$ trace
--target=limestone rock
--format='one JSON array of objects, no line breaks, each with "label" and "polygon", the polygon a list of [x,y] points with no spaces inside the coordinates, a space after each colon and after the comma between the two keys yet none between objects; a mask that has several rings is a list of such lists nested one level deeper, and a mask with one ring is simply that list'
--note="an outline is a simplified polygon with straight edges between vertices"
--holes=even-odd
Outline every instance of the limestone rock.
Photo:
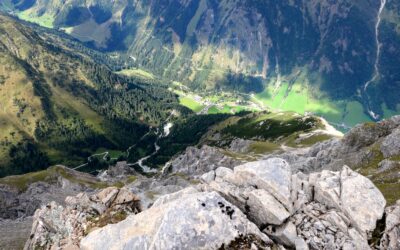
[{"label": "limestone rock", "polygon": [[388,127],[373,123],[368,123],[366,124],[362,124],[355,127],[344,136],[343,140],[344,144],[345,144],[354,148],[357,149],[368,146],[376,142],[379,138],[387,135],[390,133],[390,129]]},{"label": "limestone rock", "polygon": [[337,172],[327,171],[329,170],[325,170],[320,173],[314,173],[310,175],[310,183],[314,188],[314,200],[315,200],[332,208],[341,208],[340,194],[341,192],[340,177]]},{"label": "limestone rock", "polygon": [[400,249],[400,199],[396,204],[387,208],[386,209],[386,216],[385,225],[386,225],[383,236],[382,237],[380,243],[380,249],[384,250],[396,250]]},{"label": "limestone rock", "polygon": [[341,184],[340,198],[342,206],[342,210],[346,213],[357,228],[366,233],[373,231],[376,226],[376,221],[382,218],[386,204],[386,201],[382,194],[368,178],[364,177],[348,168],[344,167],[340,174]]},{"label": "limestone rock", "polygon": [[125,218],[126,215],[136,213],[140,211],[139,201],[137,197],[126,190],[112,187],[103,190],[90,196],[85,193],[81,193],[74,197],[67,197],[65,207],[53,202],[37,210],[34,215],[31,236],[25,245],[25,250],[36,249],[79,249],[79,243],[81,238],[88,233],[91,228],[104,226],[104,223],[115,223]]},{"label": "limestone rock", "polygon": [[288,222],[278,227],[276,227],[270,226],[265,229],[264,232],[273,239],[277,241],[278,243],[288,247],[292,248],[296,246],[296,241],[300,238],[297,236],[297,232],[296,227],[292,222],[288,221]]},{"label": "limestone rock", "polygon": [[200,179],[204,182],[207,183],[209,183],[213,181],[214,179],[215,181],[216,174],[215,176],[215,171],[211,171],[209,172],[208,172],[202,175]]},{"label": "limestone rock", "polygon": [[395,168],[400,166],[400,162],[396,161],[391,161],[393,160],[384,159],[386,160],[381,161],[378,166],[379,167],[377,172],[380,173],[391,170]]},{"label": "limestone rock", "polygon": [[248,209],[248,213],[253,222],[260,227],[271,224],[276,225],[281,225],[290,215],[290,214],[283,205],[268,192],[261,189],[257,189],[250,192],[249,197],[247,203]]},{"label": "limestone rock", "polygon": [[292,205],[290,200],[291,188],[291,169],[289,165],[285,160],[277,158],[272,158],[267,160],[247,163],[246,164],[235,167],[234,170],[235,175],[242,177],[243,184],[247,185],[251,185],[257,188],[266,190],[269,192],[287,208],[290,212]]},{"label": "limestone rock", "polygon": [[295,249],[298,250],[309,250],[308,244],[304,241],[305,240],[301,238],[297,238],[295,241]]},{"label": "limestone rock", "polygon": [[380,148],[385,158],[386,157],[399,156],[400,154],[400,128],[397,128],[394,132],[387,136],[383,141]]},{"label": "limestone rock", "polygon": [[239,165],[243,162],[241,161],[225,155],[218,148],[207,146],[206,145],[200,148],[194,147],[188,147],[184,153],[180,155],[176,158],[169,162],[164,170],[164,174],[173,173],[179,173],[188,175],[192,177],[198,177],[206,173],[219,167],[225,167],[232,168],[235,166]]},{"label": "limestone rock", "polygon": [[188,187],[177,192],[170,194],[169,194],[162,196],[155,201],[152,207],[156,207],[176,200],[185,195],[191,194],[195,194],[199,192],[198,190],[193,187]]},{"label": "limestone rock", "polygon": [[239,209],[228,202],[215,192],[206,192],[196,194],[184,195],[177,200],[159,206],[153,207],[135,216],[131,216],[126,220],[118,224],[110,225],[98,230],[94,231],[81,241],[81,249],[87,250],[94,249],[191,249],[217,249],[224,245],[226,246],[236,239],[248,235],[256,236],[264,246],[271,243],[270,239],[265,235],[252,223],[246,219],[246,217]]},{"label": "limestone rock", "polygon": [[371,232],[376,227],[376,221],[382,218],[386,201],[381,193],[368,178],[364,177],[345,166],[340,173],[325,170],[320,173],[310,174],[310,182],[314,187],[314,200],[326,205],[331,208],[335,208],[344,212],[361,232],[366,233]]}]

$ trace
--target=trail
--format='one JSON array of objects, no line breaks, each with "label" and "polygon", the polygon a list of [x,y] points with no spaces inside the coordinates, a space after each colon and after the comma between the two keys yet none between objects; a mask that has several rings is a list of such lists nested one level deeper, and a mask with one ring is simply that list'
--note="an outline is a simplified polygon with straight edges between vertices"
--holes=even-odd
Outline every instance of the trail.
[{"label": "trail", "polygon": [[[382,20],[381,16],[386,4],[386,0],[380,0],[381,3],[379,9],[375,26],[375,40],[377,48],[376,51],[376,56],[374,66],[374,72],[371,79],[364,84],[364,92],[366,96],[368,104],[369,102],[369,98],[367,92],[367,90],[370,84],[379,78],[380,74],[380,70],[379,67],[381,51],[382,45],[379,39],[380,27],[381,22]],[[375,119],[379,119],[379,115],[375,114],[368,106],[368,111],[371,116]]]},{"label": "trail", "polygon": [[144,160],[145,161],[154,155],[157,154],[160,149],[160,146],[157,145],[157,142],[155,142],[154,145],[156,150],[151,154],[140,159],[135,163],[131,165],[135,165],[137,164],[142,168],[143,172],[148,173],[153,173],[157,172],[157,169],[153,169],[143,164]]}]

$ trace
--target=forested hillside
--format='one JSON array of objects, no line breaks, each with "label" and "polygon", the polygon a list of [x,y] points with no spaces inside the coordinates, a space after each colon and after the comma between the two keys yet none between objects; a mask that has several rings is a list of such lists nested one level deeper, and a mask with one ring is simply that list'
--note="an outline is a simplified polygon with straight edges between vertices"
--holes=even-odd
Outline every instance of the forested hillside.
[{"label": "forested hillside", "polygon": [[164,88],[150,83],[143,83],[113,73],[108,67],[96,63],[89,57],[61,45],[62,41],[57,46],[57,36],[49,37],[44,33],[36,33],[29,27],[20,24],[9,17],[0,15],[0,156],[0,176],[27,172],[55,164],[63,163],[72,166],[85,162],[86,158],[100,148],[111,150],[125,150],[153,127],[159,126],[170,114],[173,109],[179,111],[177,96]]}]

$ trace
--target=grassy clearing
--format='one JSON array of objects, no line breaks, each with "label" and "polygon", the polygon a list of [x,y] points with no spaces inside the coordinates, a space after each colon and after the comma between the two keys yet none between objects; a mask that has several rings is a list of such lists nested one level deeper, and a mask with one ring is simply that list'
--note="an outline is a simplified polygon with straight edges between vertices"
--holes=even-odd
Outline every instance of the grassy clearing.
[{"label": "grassy clearing", "polygon": [[320,142],[331,139],[332,137],[332,136],[325,134],[317,134],[312,136],[311,136],[307,138],[300,140],[300,144],[306,146],[311,146],[319,142]]},{"label": "grassy clearing", "polygon": [[[333,101],[325,97],[320,93],[315,93],[315,88],[311,86],[307,77],[307,72],[305,72],[287,79],[282,79],[277,88],[275,85],[275,79],[273,79],[265,91],[254,96],[253,95],[254,100],[260,102],[274,110],[294,111],[300,114],[305,114],[307,111],[323,117],[330,122],[341,124],[343,123],[348,126],[353,126],[359,123],[371,121],[370,117],[365,114],[361,103],[354,101]],[[388,116],[394,113],[384,109]],[[318,98],[314,97],[316,96],[321,96]]]},{"label": "grassy clearing", "polygon": [[101,125],[104,120],[101,116],[91,109],[87,104],[73,96],[69,92],[57,87],[51,86],[52,92],[56,94],[53,97],[53,102],[60,106],[60,107],[67,108],[74,113],[78,113],[80,117],[84,117],[87,125],[91,127],[95,131],[99,133],[104,134],[104,130]]},{"label": "grassy clearing", "polygon": [[366,122],[370,122],[371,120],[364,112],[362,105],[358,102],[354,101],[346,103],[346,108],[345,108],[343,121],[346,125],[350,126],[354,126],[360,123]]},{"label": "grassy clearing", "polygon": [[265,142],[261,141],[257,141],[252,143],[251,144],[249,147],[249,152],[256,154],[266,154],[271,153],[280,149],[280,147],[278,144],[266,141]]},{"label": "grassy clearing", "polygon": [[189,97],[185,96],[182,96],[178,99],[180,100],[180,104],[187,107],[195,112],[197,112],[201,111],[204,107],[204,106],[195,100]]},{"label": "grassy clearing", "polygon": [[135,68],[137,69],[125,69],[121,71],[117,72],[119,74],[131,77],[136,77],[141,78],[154,80],[155,78],[155,76],[151,73],[142,69],[141,69]]},{"label": "grassy clearing", "polygon": [[125,154],[125,152],[118,150],[112,150],[104,148],[99,148],[99,150],[98,148],[94,154],[102,154],[106,152],[110,153],[109,154],[109,157],[114,158],[119,158],[120,156],[124,156]]},{"label": "grassy clearing", "polygon": [[37,16],[35,12],[34,14],[32,11],[32,9],[29,9],[18,13],[18,17],[23,20],[26,21],[38,24],[38,25],[49,28],[53,28],[54,27],[53,22],[54,24],[54,17],[46,13],[41,16]]},{"label": "grassy clearing", "polygon": [[237,160],[241,160],[249,162],[257,160],[257,158],[251,155],[247,154],[238,153],[226,150],[222,150],[222,153],[227,156]]},{"label": "grassy clearing", "polygon": [[17,189],[22,192],[26,190],[30,184],[41,181],[48,181],[50,177],[50,173],[49,170],[45,170],[39,172],[31,173],[18,176],[11,176],[0,179],[0,183],[3,184],[8,185]]},{"label": "grassy clearing", "polygon": [[220,109],[219,109],[215,106],[213,106],[208,109],[208,114],[216,114],[220,113]]}]

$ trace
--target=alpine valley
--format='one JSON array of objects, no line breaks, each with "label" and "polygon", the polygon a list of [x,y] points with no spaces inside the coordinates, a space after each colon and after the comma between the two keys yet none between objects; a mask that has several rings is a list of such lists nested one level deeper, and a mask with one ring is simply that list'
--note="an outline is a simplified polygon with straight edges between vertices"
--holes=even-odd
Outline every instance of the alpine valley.
[{"label": "alpine valley", "polygon": [[93,48],[110,53],[124,61],[124,69],[134,74],[148,73],[152,76],[181,83],[193,90],[207,100],[194,99],[182,93],[183,97],[192,99],[198,105],[207,105],[207,101],[223,90],[240,92],[246,98],[274,109],[295,111],[300,113],[313,112],[345,128],[353,126],[359,122],[388,117],[399,111],[400,65],[400,4],[398,0],[332,1],[295,0],[271,1],[253,0],[249,1],[229,0],[120,0],[116,1],[84,0],[7,0],[2,2],[2,8],[22,19],[64,31]]},{"label": "alpine valley", "polygon": [[362,250],[367,249],[398,250],[400,244],[400,0],[137,0],[0,0],[0,249],[86,250],[254,249],[329,249]]}]

